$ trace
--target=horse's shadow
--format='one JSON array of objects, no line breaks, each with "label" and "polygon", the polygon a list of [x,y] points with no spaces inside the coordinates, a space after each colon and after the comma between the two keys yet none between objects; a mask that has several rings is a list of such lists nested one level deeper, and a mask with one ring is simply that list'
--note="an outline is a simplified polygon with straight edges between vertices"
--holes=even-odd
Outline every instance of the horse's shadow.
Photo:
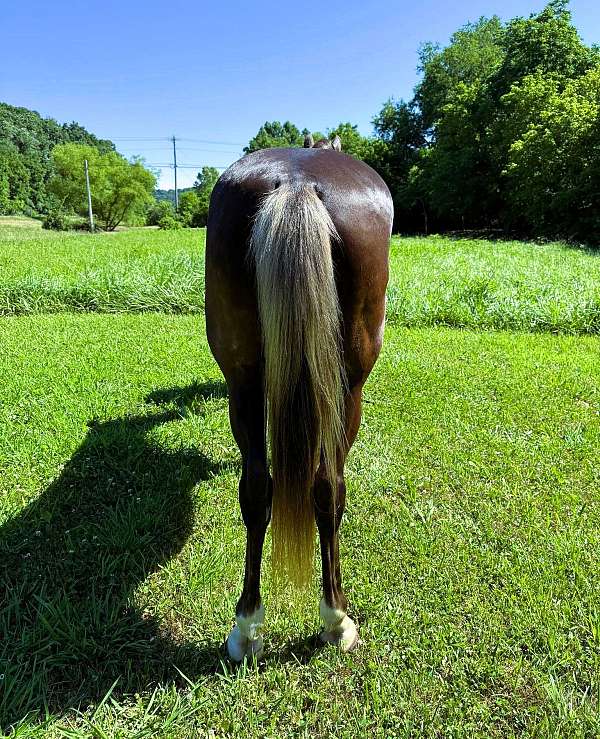
[{"label": "horse's shadow", "polygon": [[96,702],[117,682],[116,690],[131,694],[163,679],[181,679],[172,664],[188,666],[192,674],[211,673],[218,667],[224,655],[221,644],[181,645],[163,632],[157,620],[132,605],[133,591],[147,576],[179,552],[190,533],[193,520],[192,489],[196,483],[218,474],[222,467],[194,448],[170,450],[152,441],[152,429],[181,417],[181,410],[160,408],[161,403],[172,402],[202,411],[203,399],[227,395],[222,382],[156,391],[146,399],[156,406],[146,414],[90,423],[87,435],[55,481],[32,503],[0,529],[0,731],[34,709],[56,712]]}]

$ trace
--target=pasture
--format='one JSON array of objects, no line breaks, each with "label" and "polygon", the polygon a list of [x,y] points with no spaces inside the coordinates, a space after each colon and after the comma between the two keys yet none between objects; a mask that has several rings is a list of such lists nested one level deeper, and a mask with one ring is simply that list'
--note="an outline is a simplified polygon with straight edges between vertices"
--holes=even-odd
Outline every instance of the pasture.
[{"label": "pasture", "polygon": [[289,605],[269,598],[268,555],[265,568],[265,659],[258,665],[230,666],[223,647],[243,578],[244,530],[237,501],[238,453],[229,429],[226,392],[204,337],[202,313],[202,231],[133,231],[93,236],[4,227],[0,236],[0,729],[17,737],[378,736],[592,736],[600,733],[600,316],[600,255],[559,244],[394,238],[385,347],[366,388],[363,423],[347,467],[348,507],[341,534],[342,565],[347,595],[364,644],[350,656],[317,646],[319,588],[316,569],[313,592]]}]

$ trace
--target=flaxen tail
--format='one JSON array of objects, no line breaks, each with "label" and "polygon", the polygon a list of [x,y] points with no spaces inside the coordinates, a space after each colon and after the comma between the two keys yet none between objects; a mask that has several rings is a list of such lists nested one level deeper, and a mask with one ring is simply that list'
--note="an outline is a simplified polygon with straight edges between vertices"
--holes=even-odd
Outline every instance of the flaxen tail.
[{"label": "flaxen tail", "polygon": [[263,338],[269,435],[274,486],[272,520],[273,549],[272,556],[275,580],[286,577],[298,587],[306,586],[312,574],[315,523],[312,488],[318,466],[321,462],[336,494],[336,458],[343,441],[343,398],[344,376],[341,347],[340,313],[333,268],[331,245],[338,235],[328,213],[311,184],[283,184],[264,198],[254,223],[251,241],[251,253],[256,269],[258,301]]}]

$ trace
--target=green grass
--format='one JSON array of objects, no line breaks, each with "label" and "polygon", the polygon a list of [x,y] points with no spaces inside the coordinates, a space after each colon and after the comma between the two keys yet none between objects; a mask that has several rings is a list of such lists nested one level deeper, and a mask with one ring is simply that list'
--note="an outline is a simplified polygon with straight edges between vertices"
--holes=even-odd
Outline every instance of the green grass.
[{"label": "green grass", "polygon": [[577,333],[600,333],[600,253],[557,243],[540,244],[532,243],[453,239],[434,237],[426,239],[392,239],[391,274],[388,302],[390,320],[400,325],[411,326],[445,325],[470,328]]},{"label": "green grass", "polygon": [[73,232],[58,233],[19,228],[0,228],[0,315],[17,315],[67,311],[108,313],[158,311],[178,313],[197,313],[203,310],[204,230],[184,229],[176,232],[141,229],[93,235]]},{"label": "green grass", "polygon": [[9,216],[3,215],[0,218],[0,227],[4,230],[7,228],[14,228],[14,227],[30,229],[41,229],[42,225],[41,219],[35,219],[27,216],[19,215],[13,215]]},{"label": "green grass", "polygon": [[[558,243],[544,244],[458,240],[434,237],[426,239],[395,237],[392,242],[391,274],[388,301],[388,320],[395,325],[412,327],[440,325],[474,328],[596,334],[600,332],[600,255]],[[0,315],[16,315],[66,311],[203,313],[203,265],[204,231],[184,229],[173,233],[139,229],[113,234],[57,234],[25,228],[1,228],[0,233]]]},{"label": "green grass", "polygon": [[61,314],[4,319],[0,326],[0,375],[3,379],[0,414],[0,725],[19,737],[374,736],[596,736],[600,731],[600,531],[598,446],[600,442],[600,338],[388,326],[384,351],[367,386],[364,422],[348,466],[348,510],[340,540],[346,588],[364,643],[357,653],[342,657],[331,649],[316,649],[318,583],[305,605],[275,607],[265,581],[267,614],[265,664],[233,670],[224,660],[223,643],[241,586],[244,534],[237,501],[238,455],[229,429],[224,388],[205,341],[201,317],[160,314],[107,316]]},{"label": "green grass", "polygon": [[600,734],[600,365],[598,332],[600,328],[600,255],[558,244],[393,238],[385,349],[366,388],[364,421],[346,470],[349,494],[341,546],[346,589],[365,644],[352,656],[317,647],[319,588],[287,607],[273,603],[266,577],[266,655],[262,665],[231,668],[222,647],[241,587],[245,537],[237,500],[239,455],[230,433],[225,390],[206,343],[202,321],[204,230],[164,232],[140,229],[105,235],[56,234],[5,222],[0,222],[0,615],[0,729],[19,737],[376,736],[595,736]]}]

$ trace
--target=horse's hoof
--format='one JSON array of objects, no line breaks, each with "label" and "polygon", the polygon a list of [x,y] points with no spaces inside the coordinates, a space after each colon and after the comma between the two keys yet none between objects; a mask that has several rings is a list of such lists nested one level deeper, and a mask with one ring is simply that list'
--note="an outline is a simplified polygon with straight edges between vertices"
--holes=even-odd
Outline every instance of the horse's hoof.
[{"label": "horse's hoof", "polygon": [[324,629],[320,634],[320,638],[323,643],[335,645],[342,653],[347,653],[355,650],[359,644],[358,630],[353,620],[346,616],[333,628],[328,630]]},{"label": "horse's hoof", "polygon": [[235,625],[227,639],[227,651],[230,658],[233,662],[240,663],[246,658],[250,660],[253,659],[259,660],[263,653],[263,640],[261,636],[251,639],[247,638],[242,634],[238,625]]}]

